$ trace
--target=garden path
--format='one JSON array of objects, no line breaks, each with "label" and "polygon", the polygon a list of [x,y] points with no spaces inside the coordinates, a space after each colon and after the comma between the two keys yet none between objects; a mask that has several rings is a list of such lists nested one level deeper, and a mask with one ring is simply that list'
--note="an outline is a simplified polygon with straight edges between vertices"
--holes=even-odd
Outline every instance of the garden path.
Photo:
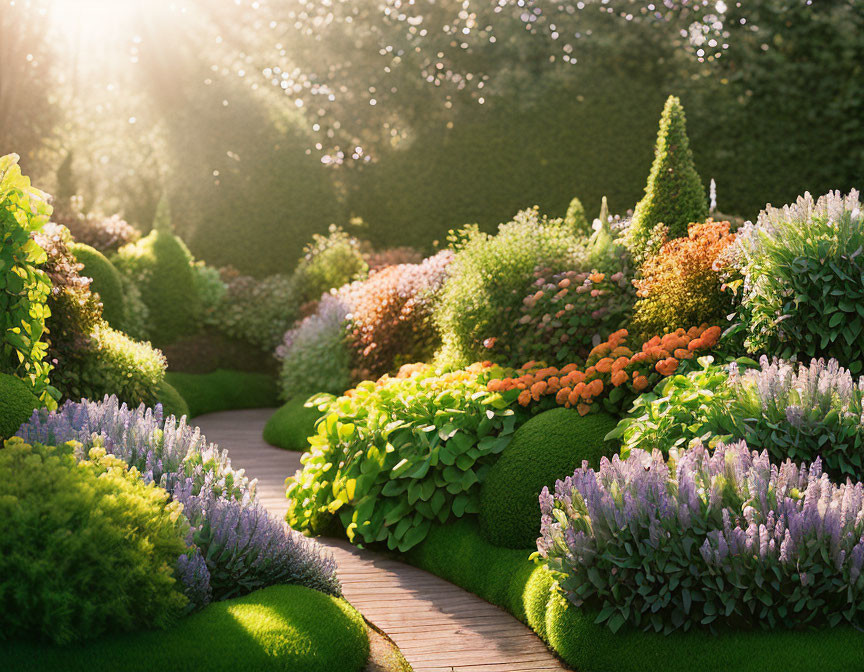
[{"label": "garden path", "polygon": [[[335,555],[345,596],[360,612],[393,640],[416,672],[535,672],[566,669],[531,630],[509,614],[474,595],[436,576],[378,553],[353,547],[346,540],[319,539]],[[268,509],[281,517],[287,510],[283,481],[300,467],[300,454],[271,447],[261,439],[263,427],[273,411],[268,409],[231,411],[202,416],[194,420],[206,437],[228,451],[234,465],[246,469],[247,475],[258,479],[259,498]]]}]

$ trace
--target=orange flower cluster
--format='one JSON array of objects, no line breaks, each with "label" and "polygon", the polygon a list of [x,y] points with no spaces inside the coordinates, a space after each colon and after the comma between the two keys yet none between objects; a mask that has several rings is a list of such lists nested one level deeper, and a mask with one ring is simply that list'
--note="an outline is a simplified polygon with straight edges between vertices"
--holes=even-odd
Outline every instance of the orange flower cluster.
[{"label": "orange flower cluster", "polygon": [[638,298],[631,327],[634,333],[648,335],[665,329],[718,320],[730,311],[729,296],[724,293],[721,275],[716,265],[737,238],[730,230],[730,223],[709,220],[704,223],[690,225],[687,237],[670,240],[664,244],[657,254],[646,260],[641,269],[641,278],[635,282]]},{"label": "orange flower cluster", "polygon": [[682,329],[649,339],[635,352],[627,345],[628,331],[623,329],[612,334],[607,341],[595,347],[591,352],[583,371],[575,364],[569,364],[561,368],[543,366],[540,362],[528,362],[513,377],[491,380],[487,386],[491,392],[519,391],[517,402],[523,406],[549,398],[554,398],[556,405],[574,407],[583,415],[590,412],[594,403],[603,399],[619,406],[655,384],[663,377],[671,376],[678,371],[681,362],[694,358],[713,348],[720,339],[721,327],[703,325],[686,330]]}]

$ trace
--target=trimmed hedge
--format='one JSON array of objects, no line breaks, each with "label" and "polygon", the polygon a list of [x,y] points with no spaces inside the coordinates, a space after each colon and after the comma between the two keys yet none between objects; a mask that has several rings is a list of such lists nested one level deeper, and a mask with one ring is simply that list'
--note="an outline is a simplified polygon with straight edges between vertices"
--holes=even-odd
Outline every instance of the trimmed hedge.
[{"label": "trimmed hedge", "polygon": [[190,419],[205,414],[229,410],[278,407],[278,394],[275,381],[270,375],[227,370],[218,370],[207,374],[193,374],[170,372],[166,375],[166,381],[175,389],[188,405]]},{"label": "trimmed hedge", "polygon": [[263,431],[263,439],[271,445],[293,451],[305,452],[310,446],[307,439],[315,433],[315,424],[322,414],[316,407],[306,407],[305,403],[307,399],[304,395],[292,399],[276,411],[268,421]]},{"label": "trimmed hedge", "polygon": [[90,286],[91,291],[98,293],[103,307],[102,312],[104,318],[113,328],[121,330],[125,329],[127,318],[122,275],[102,253],[90,246],[79,243],[71,243],[69,248],[76,261],[85,267],[78,274],[92,279]]},{"label": "trimmed hedge", "polygon": [[41,405],[26,383],[13,376],[0,373],[0,441],[15,434],[21,425],[29,419],[33,411]]},{"label": "trimmed hedge", "polygon": [[604,625],[594,624],[596,614],[571,606],[555,591],[555,578],[544,565],[532,563],[526,551],[497,548],[483,539],[474,520],[463,519],[433,529],[423,543],[406,555],[408,561],[474,593],[486,600],[505,609],[534,630],[567,664],[581,672],[693,672],[844,672],[864,668],[864,635],[850,628],[837,628],[812,631],[725,631],[715,635],[700,631],[665,635],[625,629],[614,634]]},{"label": "trimmed hedge", "polygon": [[365,622],[360,614],[344,600],[298,585],[279,585],[257,591],[246,596],[212,604],[202,611],[184,618],[168,631],[150,631],[103,638],[85,645],[52,647],[27,642],[0,643],[0,659],[5,660],[4,669],[46,672],[62,669],[67,672],[111,672],[122,669],[126,672],[150,672],[154,670],[206,670],[210,672],[236,672],[240,670],[291,672],[359,672],[365,666],[369,653],[369,644]]},{"label": "trimmed hedge", "polygon": [[558,408],[544,412],[528,421],[518,430],[498,461],[492,468],[481,490],[480,513],[480,524],[484,537],[493,544],[508,548],[534,548],[540,533],[540,517],[539,494],[544,486],[553,488],[556,481],[570,475],[586,460],[594,467],[599,466],[600,458],[612,454],[612,446],[604,437],[617,426],[617,418],[605,413],[582,416],[574,409]]},{"label": "trimmed hedge", "polygon": [[163,417],[168,417],[172,415],[179,419],[183,416],[190,417],[190,410],[187,403],[174,386],[163,380],[160,384],[157,390],[157,401],[162,404],[163,410]]}]

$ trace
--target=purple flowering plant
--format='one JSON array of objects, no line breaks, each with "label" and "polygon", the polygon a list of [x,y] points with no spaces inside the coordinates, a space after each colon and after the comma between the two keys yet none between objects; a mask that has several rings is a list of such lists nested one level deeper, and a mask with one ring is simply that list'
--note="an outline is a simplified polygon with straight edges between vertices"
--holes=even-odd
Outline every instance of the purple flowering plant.
[{"label": "purple flowering plant", "polygon": [[341,594],[334,560],[315,542],[288,528],[259,503],[255,491],[255,481],[250,481],[241,470],[234,470],[226,452],[207,442],[198,429],[187,425],[185,419],[163,418],[161,405],[131,409],[112,396],[102,401],[68,402],[55,412],[39,409],[19,430],[18,435],[28,442],[55,446],[70,441],[79,442],[78,458],[83,460],[92,448],[101,448],[138,470],[146,483],[153,482],[171,493],[173,500],[179,502],[191,526],[188,542],[201,552],[182,555],[178,560],[177,574],[184,586],[184,591],[195,606],[202,607],[210,601],[226,599],[279,583],[295,583],[336,595]]},{"label": "purple flowering plant", "polygon": [[538,552],[560,576],[559,587],[574,605],[597,610],[597,620],[616,632],[625,625],[666,633],[699,626],[765,627],[770,628],[864,623],[862,605],[864,553],[864,485],[857,483],[833,484],[822,471],[820,462],[798,466],[789,459],[780,466],[770,463],[767,451],[754,452],[742,441],[711,451],[700,444],[681,452],[673,451],[668,462],[660,451],[633,450],[627,458],[603,459],[597,472],[584,464],[574,475],[556,483],[554,494],[545,487],[540,497],[542,520]]}]

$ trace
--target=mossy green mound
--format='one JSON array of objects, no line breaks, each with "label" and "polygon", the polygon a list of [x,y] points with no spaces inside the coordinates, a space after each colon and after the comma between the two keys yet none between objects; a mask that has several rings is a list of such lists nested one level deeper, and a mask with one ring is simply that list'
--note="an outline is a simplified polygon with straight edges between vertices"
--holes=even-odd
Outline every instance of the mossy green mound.
[{"label": "mossy green mound", "polygon": [[24,382],[13,376],[0,373],[0,441],[14,435],[22,424],[28,420],[32,414],[33,410],[40,406],[39,401]]},{"label": "mossy green mound", "polygon": [[174,386],[163,380],[158,387],[157,396],[158,402],[162,404],[164,417],[174,416],[178,419],[183,416],[190,417],[190,409],[184,398],[180,394]]},{"label": "mossy green mound", "polygon": [[544,565],[529,560],[529,552],[495,547],[483,538],[474,519],[462,519],[431,530],[425,541],[407,554],[408,561],[474,593],[486,600],[505,609],[530,627],[573,669],[585,672],[844,672],[864,669],[864,634],[849,627],[803,631],[751,631],[710,633],[703,631],[666,635],[625,629],[614,634],[604,625],[595,624],[596,613],[570,605],[557,591],[555,578]]},{"label": "mossy green mound", "polygon": [[360,614],[344,600],[297,585],[281,585],[260,590],[243,597],[212,604],[200,612],[183,618],[173,628],[103,638],[84,645],[64,647],[55,647],[25,643],[0,643],[0,660],[4,661],[3,669],[37,672],[61,670],[68,672],[151,672],[155,670],[206,670],[210,672],[237,672],[241,670],[292,672],[359,672],[365,666],[369,653],[369,644],[365,622]]},{"label": "mossy green mound", "polygon": [[103,307],[103,318],[115,329],[124,330],[126,325],[126,308],[122,277],[119,272],[114,266],[101,252],[87,245],[79,243],[72,243],[70,250],[77,261],[84,266],[79,275],[92,278],[91,291],[98,293]]},{"label": "mossy green mound", "polygon": [[278,406],[278,393],[275,380],[270,376],[263,374],[225,370],[219,370],[206,374],[194,374],[170,372],[166,375],[166,381],[175,389],[188,405],[190,418],[209,413],[231,410],[255,408],[268,408]]},{"label": "mossy green mound", "polygon": [[615,447],[603,438],[617,426],[617,419],[610,415],[601,413],[583,416],[573,409],[557,408],[540,414],[523,425],[516,433],[511,443],[491,470],[481,490],[480,519],[481,528],[486,539],[499,546],[510,548],[533,548],[539,535],[540,521],[539,495],[545,485],[552,489],[556,481],[571,475],[586,460],[593,466],[598,466],[601,457],[612,453]]},{"label": "mossy green mound", "polygon": [[306,407],[305,403],[307,399],[305,394],[292,399],[276,411],[268,421],[263,431],[263,439],[271,445],[293,451],[305,451],[309,448],[308,437],[315,433],[315,424],[321,416],[321,412],[315,407]]}]

